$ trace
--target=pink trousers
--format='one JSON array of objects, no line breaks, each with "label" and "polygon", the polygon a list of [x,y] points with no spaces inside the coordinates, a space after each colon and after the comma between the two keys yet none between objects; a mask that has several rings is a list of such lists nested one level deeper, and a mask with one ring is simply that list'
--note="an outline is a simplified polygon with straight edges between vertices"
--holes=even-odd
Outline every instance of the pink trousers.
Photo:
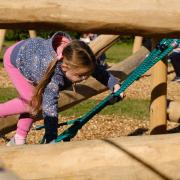
[{"label": "pink trousers", "polygon": [[4,65],[5,69],[7,72],[9,77],[16,89],[19,95],[20,96],[4,103],[1,103],[0,106],[0,117],[5,117],[7,116],[20,114],[19,120],[17,125],[17,129],[16,133],[24,137],[26,137],[32,125],[33,119],[30,117],[29,112],[29,103],[32,98],[34,90],[34,86],[22,75],[18,69],[11,64],[10,57],[11,53],[13,49],[18,43],[15,44],[7,49],[4,55]]}]

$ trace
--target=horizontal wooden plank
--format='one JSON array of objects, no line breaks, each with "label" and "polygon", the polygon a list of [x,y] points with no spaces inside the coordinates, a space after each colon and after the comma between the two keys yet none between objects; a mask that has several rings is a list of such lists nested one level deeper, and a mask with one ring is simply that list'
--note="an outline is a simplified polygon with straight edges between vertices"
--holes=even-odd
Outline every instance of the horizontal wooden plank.
[{"label": "horizontal wooden plank", "polygon": [[0,1],[0,28],[9,28],[16,29],[14,28],[33,29],[51,29],[66,30],[84,32],[92,32],[108,34],[134,34],[146,36],[180,36],[180,21],[179,0],[153,0],[149,1],[145,0],[94,0],[87,1],[81,0],[35,0],[9,0],[7,1]]}]

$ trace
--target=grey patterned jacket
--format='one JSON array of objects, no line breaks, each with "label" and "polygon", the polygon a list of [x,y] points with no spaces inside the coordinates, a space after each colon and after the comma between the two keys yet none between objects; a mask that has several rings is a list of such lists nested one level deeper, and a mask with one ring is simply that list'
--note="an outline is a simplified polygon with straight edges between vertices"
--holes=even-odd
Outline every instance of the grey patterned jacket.
[{"label": "grey patterned jacket", "polygon": [[[57,56],[57,55],[53,47],[53,41],[56,35],[63,35],[70,39],[68,35],[62,32],[56,32],[52,37],[48,39],[38,38],[31,38],[23,41],[18,44],[14,49],[11,54],[11,63],[16,67],[17,67],[24,77],[30,81],[36,86],[45,73],[50,62],[53,58]],[[61,69],[61,61],[59,61],[56,66],[55,71],[49,83],[46,87],[43,94],[42,108],[43,112],[43,117],[46,118],[52,118],[50,117],[57,118],[58,116],[58,99],[60,91],[65,89],[72,84],[65,76]],[[113,86],[119,82],[115,77],[105,70],[105,68],[97,63],[95,71],[92,75],[94,77],[99,81],[113,91]]]}]

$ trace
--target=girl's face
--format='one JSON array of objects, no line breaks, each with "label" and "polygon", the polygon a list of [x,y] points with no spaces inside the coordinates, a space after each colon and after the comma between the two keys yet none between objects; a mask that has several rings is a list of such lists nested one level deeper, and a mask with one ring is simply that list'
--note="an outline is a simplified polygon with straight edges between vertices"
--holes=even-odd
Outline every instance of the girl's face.
[{"label": "girl's face", "polygon": [[88,68],[75,68],[73,69],[69,67],[69,65],[64,62],[63,62],[61,66],[61,67],[65,74],[67,78],[68,79],[74,83],[77,83],[87,79],[90,75]]}]

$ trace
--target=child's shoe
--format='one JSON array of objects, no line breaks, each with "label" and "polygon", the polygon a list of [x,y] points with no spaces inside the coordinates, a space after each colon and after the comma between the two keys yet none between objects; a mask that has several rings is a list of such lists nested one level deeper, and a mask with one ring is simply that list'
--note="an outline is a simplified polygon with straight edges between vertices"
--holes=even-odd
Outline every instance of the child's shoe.
[{"label": "child's shoe", "polygon": [[23,137],[17,134],[15,134],[15,137],[14,135],[6,145],[7,146],[11,146],[22,145],[26,144],[26,139]]},{"label": "child's shoe", "polygon": [[42,140],[38,143],[43,144],[55,144],[56,143],[55,140],[57,138],[53,138],[49,139],[49,137],[47,140],[45,136],[43,136]]},{"label": "child's shoe", "polygon": [[16,145],[15,141],[15,137],[12,137],[8,143],[7,142],[6,146],[15,146]]}]

